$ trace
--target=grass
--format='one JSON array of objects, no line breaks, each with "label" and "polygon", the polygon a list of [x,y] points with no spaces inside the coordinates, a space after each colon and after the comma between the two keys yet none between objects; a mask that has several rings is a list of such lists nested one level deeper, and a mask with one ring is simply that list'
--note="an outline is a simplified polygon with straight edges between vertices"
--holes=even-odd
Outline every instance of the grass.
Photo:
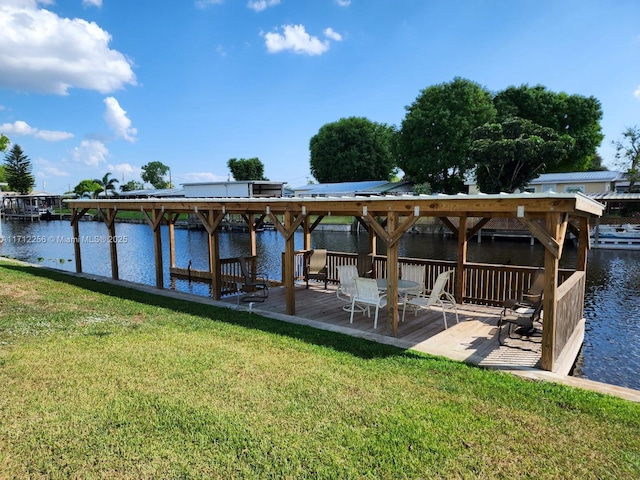
[{"label": "grass", "polygon": [[538,383],[362,340],[268,319],[252,314],[172,299],[1,260],[0,269],[0,478],[532,478],[640,478],[640,404],[549,383]]}]

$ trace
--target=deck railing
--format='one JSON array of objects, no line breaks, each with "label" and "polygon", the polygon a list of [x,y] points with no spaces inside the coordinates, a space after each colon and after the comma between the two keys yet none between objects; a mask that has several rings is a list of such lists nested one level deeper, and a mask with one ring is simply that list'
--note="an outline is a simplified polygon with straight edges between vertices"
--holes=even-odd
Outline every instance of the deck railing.
[{"label": "deck railing", "polygon": [[565,347],[569,342],[576,327],[583,318],[584,314],[584,298],[586,275],[584,271],[575,271],[557,288],[557,296],[556,325],[554,343],[554,356],[553,361],[555,362]]}]

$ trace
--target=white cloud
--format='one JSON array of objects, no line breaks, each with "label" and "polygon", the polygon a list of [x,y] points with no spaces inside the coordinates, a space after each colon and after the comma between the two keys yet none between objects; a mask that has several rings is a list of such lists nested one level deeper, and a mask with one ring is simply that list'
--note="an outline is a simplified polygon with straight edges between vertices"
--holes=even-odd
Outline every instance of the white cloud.
[{"label": "white cloud", "polygon": [[196,0],[195,4],[197,8],[203,9],[210,5],[218,4],[223,3],[224,0]]},{"label": "white cloud", "polygon": [[275,6],[281,3],[281,0],[249,0],[247,7],[255,11],[259,12],[264,10],[269,7]]},{"label": "white cloud", "polygon": [[132,143],[133,143],[137,140],[136,136],[137,132],[136,128],[131,127],[131,120],[126,115],[126,111],[122,109],[117,100],[113,97],[108,97],[103,100],[106,106],[104,117],[110,129],[116,134],[117,138],[122,138]]},{"label": "white cloud", "polygon": [[335,3],[340,6],[342,7],[346,7],[350,6],[351,2],[351,0],[335,0]]},{"label": "white cloud", "polygon": [[100,8],[102,7],[102,0],[83,0],[82,2],[84,6],[94,6]]},{"label": "white cloud", "polygon": [[23,121],[17,121],[12,124],[8,123],[0,125],[0,131],[7,135],[12,135],[25,136],[29,135],[46,141],[62,141],[73,137],[74,135],[68,132],[46,130],[42,130],[32,127],[27,123]]},{"label": "white cloud", "polygon": [[139,177],[141,173],[141,168],[132,165],[128,163],[122,163],[120,164],[109,164],[107,168],[109,172],[112,172],[113,176],[119,180],[119,182],[122,182],[123,177],[130,179],[134,176]]},{"label": "white cloud", "polygon": [[34,161],[39,171],[39,176],[50,177],[65,177],[70,175],[69,171],[59,168],[59,166],[47,160],[41,158]]},{"label": "white cloud", "polygon": [[109,154],[108,150],[102,142],[95,140],[83,140],[80,145],[73,150],[72,155],[74,160],[78,162],[83,163],[86,165],[96,167],[102,163],[106,162],[106,158]]},{"label": "white cloud", "polygon": [[639,99],[640,99],[640,84],[634,92],[634,96]]},{"label": "white cloud", "polygon": [[342,41],[342,36],[338,33],[334,31],[331,27],[324,29],[324,35],[332,40],[338,41]]},{"label": "white cloud", "polygon": [[0,88],[66,95],[70,88],[80,88],[107,93],[123,88],[126,84],[135,85],[136,79],[131,67],[131,61],[118,51],[108,48],[112,37],[95,23],[76,18],[72,19],[61,17],[41,7],[33,0],[3,0],[0,4],[0,43],[2,50],[0,57]]},{"label": "white cloud", "polygon": [[277,53],[286,50],[291,50],[298,54],[319,55],[327,51],[329,47],[329,41],[323,41],[307,33],[303,25],[284,25],[283,28],[284,33],[271,32],[264,35],[267,49],[269,53]]}]

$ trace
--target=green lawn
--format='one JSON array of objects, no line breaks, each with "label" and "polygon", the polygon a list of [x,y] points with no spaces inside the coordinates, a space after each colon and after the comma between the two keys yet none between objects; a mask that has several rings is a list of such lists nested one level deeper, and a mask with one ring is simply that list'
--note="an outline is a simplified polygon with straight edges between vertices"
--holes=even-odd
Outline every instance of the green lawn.
[{"label": "green lawn", "polygon": [[640,478],[640,404],[554,384],[540,383],[344,336],[267,319],[256,315],[171,299],[5,261],[0,264],[0,478],[438,478]]}]

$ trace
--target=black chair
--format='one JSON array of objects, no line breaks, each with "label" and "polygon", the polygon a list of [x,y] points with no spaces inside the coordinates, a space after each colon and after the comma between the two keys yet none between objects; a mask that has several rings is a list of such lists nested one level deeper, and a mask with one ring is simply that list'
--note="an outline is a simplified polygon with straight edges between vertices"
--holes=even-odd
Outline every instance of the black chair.
[{"label": "black chair", "polygon": [[[498,335],[499,345],[505,345],[504,341],[507,337],[513,339],[530,340],[534,337],[539,337],[541,332],[535,325],[540,324],[542,312],[542,292],[536,303],[516,304],[504,308],[498,321]],[[507,335],[503,340],[502,335],[503,330],[507,330]]]},{"label": "black chair", "polygon": [[244,257],[238,257],[238,261],[241,269],[242,280],[241,291],[242,291],[248,294],[242,298],[242,301],[258,301],[263,302],[268,296],[269,290],[268,279],[266,275],[262,275],[262,279],[258,277],[257,272],[251,272]]}]

